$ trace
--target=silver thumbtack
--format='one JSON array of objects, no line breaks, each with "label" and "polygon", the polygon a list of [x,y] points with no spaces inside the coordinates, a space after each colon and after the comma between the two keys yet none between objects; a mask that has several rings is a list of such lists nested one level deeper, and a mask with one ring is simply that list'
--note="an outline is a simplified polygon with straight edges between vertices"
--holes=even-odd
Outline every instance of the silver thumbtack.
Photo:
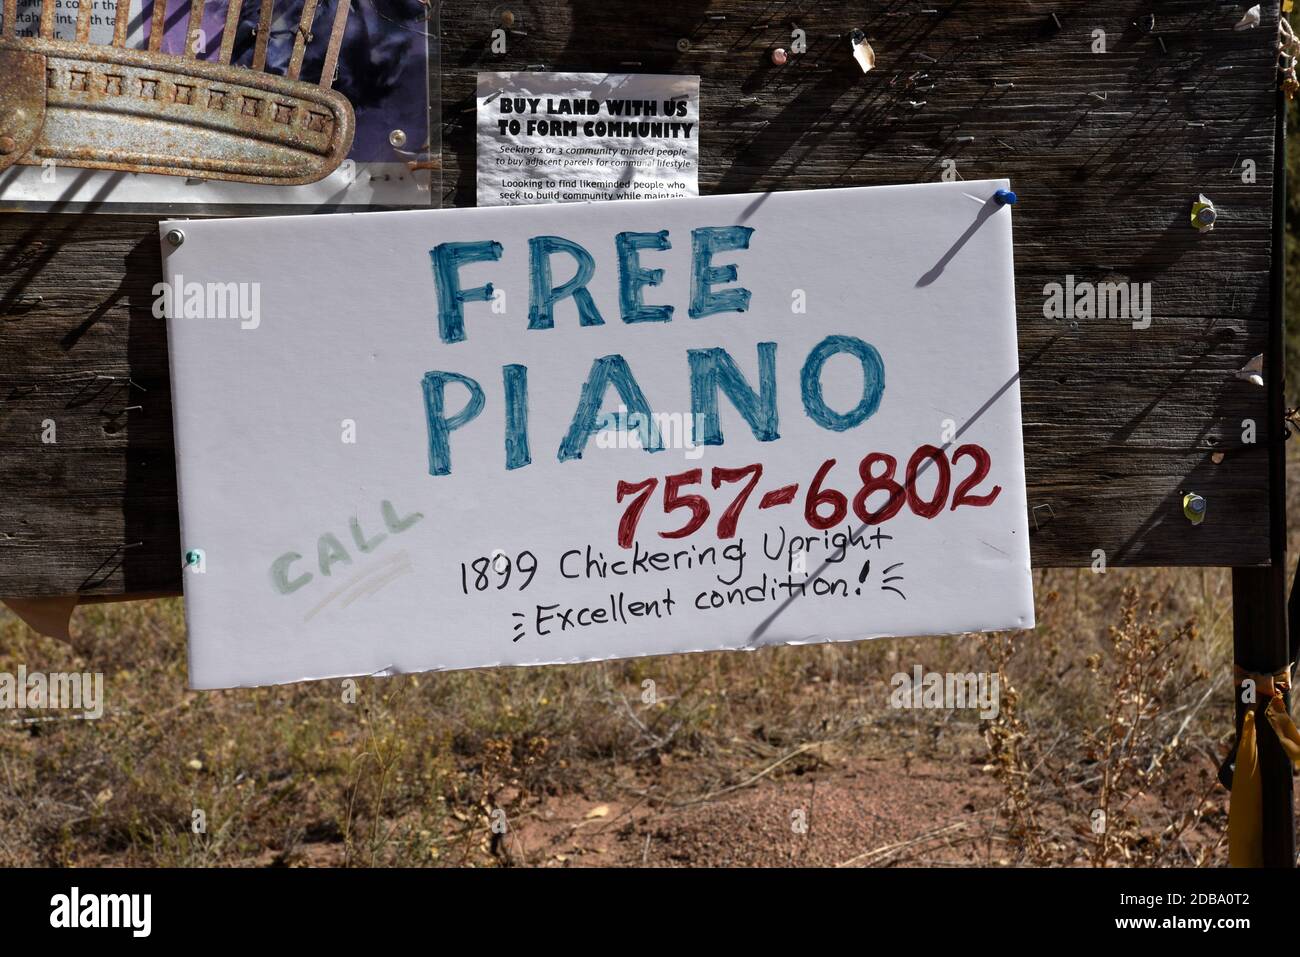
[{"label": "silver thumbtack", "polygon": [[1217,212],[1211,200],[1202,193],[1193,204],[1191,211],[1191,223],[1199,232],[1207,232],[1213,229],[1217,218]]},{"label": "silver thumbtack", "polygon": [[183,231],[177,228],[168,231],[166,235],[167,242],[174,247],[178,247],[182,245],[185,240],[185,235]]},{"label": "silver thumbtack", "polygon": [[396,148],[400,148],[406,144],[407,137],[404,131],[400,129],[396,129],[391,131],[388,138],[390,145]]},{"label": "silver thumbtack", "polygon": [[1261,19],[1260,5],[1256,4],[1248,9],[1238,23],[1234,26],[1234,30],[1240,31],[1257,27]]},{"label": "silver thumbtack", "polygon": [[1265,383],[1262,375],[1263,369],[1263,353],[1253,357],[1239,370],[1235,373],[1235,377],[1262,387]]},{"label": "silver thumbtack", "polygon": [[850,35],[851,48],[854,59],[865,74],[875,67],[876,57],[873,49],[867,41],[865,34],[859,29],[853,29]]}]

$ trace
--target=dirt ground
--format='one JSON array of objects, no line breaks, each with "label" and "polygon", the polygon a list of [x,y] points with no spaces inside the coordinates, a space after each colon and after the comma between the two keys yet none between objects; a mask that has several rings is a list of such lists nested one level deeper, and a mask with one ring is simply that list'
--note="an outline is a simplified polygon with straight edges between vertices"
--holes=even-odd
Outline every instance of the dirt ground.
[{"label": "dirt ground", "polygon": [[[605,801],[574,795],[545,800],[525,814],[504,846],[508,861],[544,866],[880,866],[924,859],[929,864],[976,864],[995,859],[999,844],[986,840],[999,797],[997,786],[975,766],[959,766],[926,760],[906,764],[896,757],[832,759],[778,777],[771,772],[751,784],[680,800],[655,800],[656,786],[620,788],[615,798]],[[811,749],[787,763],[815,754]]]}]

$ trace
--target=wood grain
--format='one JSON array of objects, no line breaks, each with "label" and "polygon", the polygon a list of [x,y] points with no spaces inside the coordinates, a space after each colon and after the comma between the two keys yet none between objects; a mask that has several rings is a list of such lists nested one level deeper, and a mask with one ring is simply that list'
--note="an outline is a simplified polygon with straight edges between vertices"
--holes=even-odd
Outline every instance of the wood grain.
[{"label": "wood grain", "polygon": [[[1021,200],[1014,210],[1017,298],[1033,558],[1037,565],[1091,565],[1099,548],[1110,565],[1260,565],[1268,562],[1266,395],[1232,374],[1267,345],[1274,236],[1272,218],[1277,3],[1266,3],[1260,29],[1234,32],[1240,7],[1201,2],[899,2],[865,5],[762,2],[511,2],[515,20],[505,55],[489,52],[501,8],[455,0],[442,4],[444,205],[474,205],[475,183],[473,95],[476,71],[522,69],[698,74],[702,77],[701,192],[709,194],[936,181],[952,159],[961,178],[1009,177]],[[181,566],[164,323],[152,317],[152,286],[160,277],[155,218],[76,214],[0,216],[0,595],[27,596],[76,592],[101,595],[177,590]],[[1044,286],[1069,276],[1092,282],[1150,282],[1154,306],[1150,329],[1134,329],[1127,319],[1045,319]],[[879,56],[877,69],[864,77],[851,60],[848,32],[863,28]],[[1199,234],[1188,223],[1191,202],[1203,191],[1214,200],[1221,218],[1212,233]],[[794,28],[806,31],[807,51],[781,68],[770,64],[771,48],[791,47]],[[1208,498],[1208,519],[1194,527],[1181,514],[1184,489]],[[41,443],[43,421],[56,423],[58,444]],[[1155,8],[1155,31],[1145,35],[1135,21]],[[1255,444],[1243,444],[1243,419],[1256,422]],[[1095,30],[1105,30],[1106,53],[1092,53]],[[1242,182],[1246,160],[1254,163],[1255,182]],[[817,225],[791,222],[792,234]]]}]

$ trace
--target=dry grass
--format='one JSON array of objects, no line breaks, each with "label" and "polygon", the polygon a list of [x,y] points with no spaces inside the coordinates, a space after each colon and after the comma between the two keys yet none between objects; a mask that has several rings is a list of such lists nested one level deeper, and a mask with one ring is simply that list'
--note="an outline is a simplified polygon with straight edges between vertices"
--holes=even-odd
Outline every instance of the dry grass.
[{"label": "dry grass", "polygon": [[[12,617],[0,618],[0,670],[104,671],[107,713],[100,721],[60,721],[0,727],[0,865],[494,864],[511,855],[497,820],[521,821],[555,795],[653,792],[660,803],[720,800],[759,769],[799,748],[832,742],[842,755],[948,761],[961,775],[994,775],[1003,787],[1002,815],[989,818],[995,861],[1009,863],[1206,863],[1218,860],[1223,823],[1201,793],[1230,738],[1231,710],[1226,684],[1208,695],[1209,676],[1225,673],[1230,661],[1230,579],[1225,570],[1036,571],[1039,626],[1035,632],[870,642],[657,658],[581,666],[452,673],[360,681],[356,703],[346,703],[340,681],[267,689],[196,693],[185,691],[183,624],[179,600],[88,607],[77,612],[72,645],[37,636]],[[890,710],[890,677],[917,664],[934,671],[999,671],[1005,682],[1001,717],[982,726],[973,712]],[[806,771],[802,755],[767,772],[766,779]],[[1105,808],[1110,826],[1101,838],[1088,825],[1093,809]],[[658,702],[642,703],[645,681],[654,681]],[[191,830],[196,808],[207,818],[203,834]]]}]

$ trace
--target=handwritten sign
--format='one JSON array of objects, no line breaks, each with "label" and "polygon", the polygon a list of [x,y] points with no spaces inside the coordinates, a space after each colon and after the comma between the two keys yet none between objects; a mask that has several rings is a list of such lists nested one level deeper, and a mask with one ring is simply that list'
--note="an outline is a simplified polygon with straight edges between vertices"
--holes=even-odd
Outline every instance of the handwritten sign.
[{"label": "handwritten sign", "polygon": [[1033,615],[1018,385],[1010,211],[992,199],[1000,181],[594,204],[163,223],[165,277],[156,292],[169,326],[192,685],[207,688],[373,673],[565,662],[774,644],[1031,627]]}]

